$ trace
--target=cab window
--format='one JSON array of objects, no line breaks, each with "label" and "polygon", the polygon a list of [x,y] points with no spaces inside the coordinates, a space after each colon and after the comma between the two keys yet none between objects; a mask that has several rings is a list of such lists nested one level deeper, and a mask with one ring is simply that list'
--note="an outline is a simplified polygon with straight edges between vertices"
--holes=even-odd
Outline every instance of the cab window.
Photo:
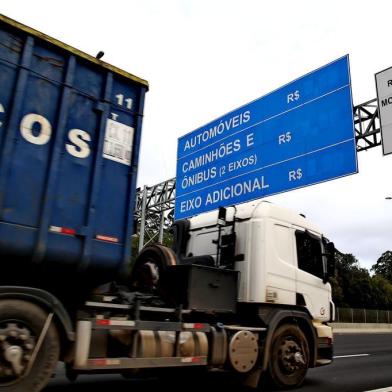
[{"label": "cab window", "polygon": [[297,256],[298,260],[298,266],[301,270],[305,271],[322,279],[323,277],[323,262],[322,253],[321,240],[307,232],[303,232],[297,231],[296,234]]}]

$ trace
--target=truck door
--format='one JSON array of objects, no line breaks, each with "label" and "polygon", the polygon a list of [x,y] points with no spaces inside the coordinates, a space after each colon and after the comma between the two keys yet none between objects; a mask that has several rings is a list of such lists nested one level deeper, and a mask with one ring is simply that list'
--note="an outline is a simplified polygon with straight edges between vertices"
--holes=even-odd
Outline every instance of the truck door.
[{"label": "truck door", "polygon": [[[293,237],[291,227],[282,222],[270,219],[266,222],[265,231],[265,261],[264,261],[266,272],[266,302],[294,305],[296,300],[296,264],[293,255]],[[263,254],[262,246],[258,253]],[[262,275],[254,273],[253,276],[257,277]]]},{"label": "truck door", "polygon": [[306,306],[312,316],[316,319],[323,321],[329,321],[330,317],[330,308],[329,304],[330,298],[330,287],[329,283],[323,283],[324,269],[323,245],[320,236],[307,230],[297,229],[295,232],[295,244],[298,267],[296,271],[297,304]]}]

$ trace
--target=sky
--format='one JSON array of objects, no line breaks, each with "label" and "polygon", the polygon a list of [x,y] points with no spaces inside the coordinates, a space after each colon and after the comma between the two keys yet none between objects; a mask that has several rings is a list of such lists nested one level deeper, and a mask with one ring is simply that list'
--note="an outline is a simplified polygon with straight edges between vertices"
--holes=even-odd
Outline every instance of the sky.
[{"label": "sky", "polygon": [[[150,86],[145,105],[138,185],[152,185],[175,176],[177,139],[212,120],[344,55],[349,53],[354,106],[376,97],[374,74],[392,65],[392,54],[390,50],[390,2],[382,0],[364,1],[277,0],[273,1],[253,0],[148,0],[74,1],[61,2],[40,0],[0,0],[0,12],[94,56],[101,50],[105,52],[103,60],[149,81]],[[392,200],[386,200],[385,196],[392,196],[392,155],[383,156],[381,146],[358,154],[359,174],[266,198],[271,201],[304,214],[321,229],[340,251],[354,254],[363,267],[370,268],[385,250],[392,250]]]}]

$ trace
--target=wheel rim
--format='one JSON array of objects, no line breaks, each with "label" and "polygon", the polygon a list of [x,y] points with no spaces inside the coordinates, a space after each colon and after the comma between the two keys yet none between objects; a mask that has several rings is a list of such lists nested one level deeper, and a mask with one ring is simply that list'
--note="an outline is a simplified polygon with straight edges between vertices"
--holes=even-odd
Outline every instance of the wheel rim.
[{"label": "wheel rim", "polygon": [[6,321],[0,322],[0,386],[4,386],[14,384],[25,374],[27,367],[36,343],[34,336],[30,328],[23,322],[15,320]]},{"label": "wheel rim", "polygon": [[288,376],[294,375],[297,371],[302,371],[307,368],[307,358],[302,346],[291,336],[286,336],[281,339],[278,351],[278,364],[280,369],[282,373]]}]

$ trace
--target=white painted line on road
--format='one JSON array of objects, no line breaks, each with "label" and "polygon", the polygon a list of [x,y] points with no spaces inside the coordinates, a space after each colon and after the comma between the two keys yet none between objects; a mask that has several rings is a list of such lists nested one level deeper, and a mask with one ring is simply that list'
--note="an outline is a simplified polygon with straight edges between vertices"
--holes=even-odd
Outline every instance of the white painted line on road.
[{"label": "white painted line on road", "polygon": [[332,357],[335,359],[343,358],[358,357],[370,356],[370,354],[352,354],[354,355],[349,355],[337,356]]},{"label": "white painted line on road", "polygon": [[390,387],[388,387],[374,390],[364,391],[367,392],[392,392],[392,386]]}]

